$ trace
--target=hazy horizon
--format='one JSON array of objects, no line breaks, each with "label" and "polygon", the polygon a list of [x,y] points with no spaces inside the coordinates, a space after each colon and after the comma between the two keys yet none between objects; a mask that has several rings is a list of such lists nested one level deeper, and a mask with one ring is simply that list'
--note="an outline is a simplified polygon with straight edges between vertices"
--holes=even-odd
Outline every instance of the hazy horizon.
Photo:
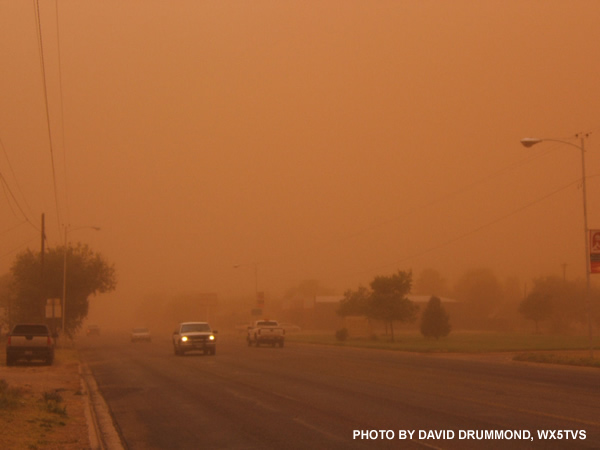
[{"label": "hazy horizon", "polygon": [[45,213],[48,245],[63,245],[63,225],[70,225],[69,242],[85,242],[117,267],[118,290],[90,301],[122,304],[160,293],[217,292],[222,299],[252,295],[256,287],[274,299],[302,280],[315,279],[339,293],[400,270],[436,269],[451,283],[467,269],[489,267],[502,279],[514,276],[525,282],[541,275],[566,273],[569,279],[584,278],[584,254],[580,151],[562,143],[546,142],[527,149],[518,142],[525,137],[553,138],[579,145],[575,133],[591,133],[586,142],[588,228],[600,230],[600,147],[600,61],[600,2],[412,1],[167,2],[158,1],[44,2],[39,4],[40,41],[34,2],[0,2],[0,99],[0,170],[3,180],[0,274],[8,272],[16,254],[28,247],[39,251],[39,218]]}]

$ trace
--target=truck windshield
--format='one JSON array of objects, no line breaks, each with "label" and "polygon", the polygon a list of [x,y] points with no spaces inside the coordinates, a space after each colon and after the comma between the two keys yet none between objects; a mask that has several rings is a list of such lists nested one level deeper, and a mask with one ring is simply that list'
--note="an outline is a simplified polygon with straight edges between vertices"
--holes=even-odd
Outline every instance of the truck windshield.
[{"label": "truck windshield", "polygon": [[274,321],[263,321],[258,323],[258,326],[268,327],[271,326],[278,326],[278,323]]},{"label": "truck windshield", "polygon": [[209,325],[205,323],[197,323],[193,324],[188,324],[182,325],[181,331],[182,333],[199,332],[210,332],[211,330]]}]

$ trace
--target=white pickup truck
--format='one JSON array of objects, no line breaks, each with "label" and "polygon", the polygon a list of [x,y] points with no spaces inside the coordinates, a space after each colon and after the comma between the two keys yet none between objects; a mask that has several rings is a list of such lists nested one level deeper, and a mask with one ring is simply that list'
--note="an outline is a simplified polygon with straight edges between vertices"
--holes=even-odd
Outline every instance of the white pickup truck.
[{"label": "white pickup truck", "polygon": [[253,343],[257,347],[262,344],[270,344],[273,346],[279,345],[279,347],[283,347],[285,338],[285,329],[281,327],[277,321],[271,320],[258,320],[248,328],[247,341],[250,347]]},{"label": "white pickup truck", "polygon": [[17,324],[7,336],[6,351],[6,365],[10,366],[14,364],[19,360],[24,359],[28,361],[34,360],[42,360],[49,365],[53,364],[55,343],[48,327],[44,324]]}]

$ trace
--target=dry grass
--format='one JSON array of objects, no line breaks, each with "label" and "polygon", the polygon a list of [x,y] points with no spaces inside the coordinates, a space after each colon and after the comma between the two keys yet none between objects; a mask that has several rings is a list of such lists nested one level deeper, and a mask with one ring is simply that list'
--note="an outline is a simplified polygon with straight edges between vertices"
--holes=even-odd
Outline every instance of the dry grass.
[{"label": "dry grass", "polygon": [[79,450],[89,448],[88,426],[85,416],[85,398],[82,394],[78,368],[79,363],[74,349],[57,349],[55,362],[52,366],[34,365],[21,365],[6,367],[4,363],[5,357],[3,348],[0,352],[1,361],[0,366],[0,448],[18,450],[49,449]]}]

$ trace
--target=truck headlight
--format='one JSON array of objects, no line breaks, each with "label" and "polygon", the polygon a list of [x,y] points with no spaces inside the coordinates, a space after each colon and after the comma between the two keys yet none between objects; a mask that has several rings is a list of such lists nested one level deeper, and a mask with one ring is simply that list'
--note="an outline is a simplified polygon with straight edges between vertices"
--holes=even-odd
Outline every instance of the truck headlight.
[{"label": "truck headlight", "polygon": [[181,340],[182,342],[186,342],[188,341],[188,337],[187,336],[183,336],[182,338],[181,336]]},{"label": "truck headlight", "polygon": [[215,340],[215,336],[214,335],[210,335],[209,338],[209,340],[214,341]]}]

